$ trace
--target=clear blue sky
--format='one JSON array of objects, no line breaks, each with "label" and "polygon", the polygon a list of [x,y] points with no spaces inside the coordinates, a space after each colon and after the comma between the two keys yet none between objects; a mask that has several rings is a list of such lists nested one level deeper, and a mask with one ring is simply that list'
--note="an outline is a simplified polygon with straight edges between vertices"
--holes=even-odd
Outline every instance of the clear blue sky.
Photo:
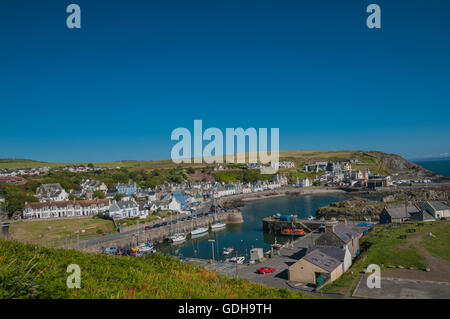
[{"label": "clear blue sky", "polygon": [[[202,119],[204,127],[269,127],[280,127],[280,149],[359,149],[392,152],[411,158],[450,152],[450,0],[397,0],[393,1],[335,0],[312,1],[286,0],[204,0],[99,1],[95,0],[46,1],[2,0],[0,6],[0,104],[2,119],[0,129],[0,158],[10,157],[65,162],[129,159],[168,159],[174,142],[170,141],[170,133],[177,127],[193,128],[193,119]],[[66,6],[71,3],[80,4],[82,12],[82,30],[71,30],[66,27]],[[380,4],[382,12],[382,29],[375,30],[366,28],[366,6],[371,3]]]}]

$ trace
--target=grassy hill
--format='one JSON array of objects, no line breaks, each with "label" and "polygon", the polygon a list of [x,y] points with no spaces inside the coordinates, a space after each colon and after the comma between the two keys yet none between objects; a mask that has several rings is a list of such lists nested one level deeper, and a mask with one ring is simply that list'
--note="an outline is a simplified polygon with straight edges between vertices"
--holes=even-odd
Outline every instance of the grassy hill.
[{"label": "grassy hill", "polygon": [[[293,292],[286,289],[275,289],[252,283],[246,280],[230,278],[207,271],[203,268],[182,262],[173,258],[163,256],[159,254],[140,258],[111,256],[83,253],[73,250],[42,248],[10,241],[0,240],[0,299],[11,298],[95,298],[109,299],[124,298],[213,298],[217,299],[238,298],[312,298],[312,296]],[[81,289],[69,289],[66,285],[68,275],[66,271],[69,264],[78,264],[81,269]]]},{"label": "grassy hill", "polygon": [[[358,164],[353,164],[353,169],[369,169],[373,172],[388,175],[396,173],[406,177],[411,176],[431,176],[436,175],[416,164],[410,162],[395,154],[391,154],[375,151],[359,151],[347,150],[335,151],[313,150],[296,151],[280,151],[280,160],[283,161],[289,160],[295,162],[297,168],[301,168],[304,164],[315,161],[339,161],[358,160]],[[169,160],[145,161],[126,160],[124,161],[100,162],[92,164],[98,167],[104,166],[115,167],[122,167],[134,170],[142,170],[165,169],[178,167],[204,167],[208,165],[204,164],[176,164]],[[39,162],[30,160],[10,159],[0,159],[0,168],[12,169],[17,168],[40,167],[44,166],[55,167],[74,164],[61,163]],[[82,163],[81,164],[86,165],[89,163]]]}]

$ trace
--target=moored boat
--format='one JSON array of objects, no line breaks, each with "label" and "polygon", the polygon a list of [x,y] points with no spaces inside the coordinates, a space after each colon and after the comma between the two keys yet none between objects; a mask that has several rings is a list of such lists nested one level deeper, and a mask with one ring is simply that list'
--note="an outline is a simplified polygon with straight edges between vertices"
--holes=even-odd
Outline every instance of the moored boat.
[{"label": "moored boat", "polygon": [[228,258],[227,257],[226,262],[236,263],[239,264],[243,264],[245,260],[245,257],[243,256],[238,256],[240,257],[234,257]]},{"label": "moored boat", "polygon": [[199,227],[191,231],[191,235],[194,236],[199,236],[204,235],[208,233],[208,228],[206,227]]},{"label": "moored boat", "polygon": [[222,256],[223,254],[223,256],[227,256],[231,254],[234,250],[234,248],[233,247],[229,247],[227,248],[223,248]]},{"label": "moored boat", "polygon": [[226,227],[226,224],[221,221],[217,221],[217,222],[213,224],[210,226],[212,230],[217,230],[222,229]]}]

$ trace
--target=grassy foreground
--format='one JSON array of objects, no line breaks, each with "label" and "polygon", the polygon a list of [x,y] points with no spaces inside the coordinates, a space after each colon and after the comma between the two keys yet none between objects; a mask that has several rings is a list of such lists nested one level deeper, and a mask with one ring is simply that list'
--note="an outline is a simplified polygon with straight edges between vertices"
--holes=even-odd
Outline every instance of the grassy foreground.
[{"label": "grassy foreground", "polygon": [[[0,240],[0,298],[113,298],[223,298],[314,298],[308,295],[294,292],[284,289],[275,289],[252,283],[246,280],[230,278],[207,271],[203,268],[182,262],[173,258],[163,256],[159,254],[140,258],[130,257],[118,257],[83,253],[73,250],[42,248],[16,242]],[[66,285],[67,278],[70,274],[66,272],[69,264],[78,264],[81,269],[81,289],[69,289]]]}]

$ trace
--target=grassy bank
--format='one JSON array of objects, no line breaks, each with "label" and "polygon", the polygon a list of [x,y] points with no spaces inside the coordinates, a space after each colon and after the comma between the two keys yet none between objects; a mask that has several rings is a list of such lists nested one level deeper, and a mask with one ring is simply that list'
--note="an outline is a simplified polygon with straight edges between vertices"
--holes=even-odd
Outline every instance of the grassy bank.
[{"label": "grassy bank", "polygon": [[[159,254],[140,258],[132,257],[118,257],[83,253],[71,250],[40,248],[10,241],[0,240],[0,298],[106,298],[110,299],[123,298],[234,298],[308,298],[312,296],[292,292],[286,289],[275,289],[252,283],[245,280],[225,277],[190,264],[184,263],[170,257],[166,257]],[[78,264],[81,269],[81,289],[67,289],[66,284],[67,276],[66,267],[71,264]]]}]

